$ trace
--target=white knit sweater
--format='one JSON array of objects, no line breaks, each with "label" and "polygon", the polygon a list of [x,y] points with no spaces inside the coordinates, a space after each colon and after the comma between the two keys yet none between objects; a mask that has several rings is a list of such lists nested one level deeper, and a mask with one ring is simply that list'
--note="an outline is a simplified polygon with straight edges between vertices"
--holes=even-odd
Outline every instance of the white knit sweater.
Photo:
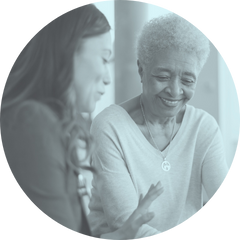
[{"label": "white knit sweater", "polygon": [[169,151],[167,147],[163,152],[168,151],[167,157],[171,165],[171,170],[167,172],[163,171],[161,165],[163,160],[159,151],[152,146],[144,136],[138,127],[126,111],[121,107],[117,105],[111,105],[98,115],[95,119],[92,125],[91,132],[95,139],[97,148],[92,157],[93,164],[99,172],[93,179],[92,197],[89,207],[90,209],[89,220],[93,235],[98,236],[104,233],[113,231],[121,226],[136,208],[141,192],[145,195],[152,183],[155,184],[160,180],[164,188],[164,193],[154,201],[149,210],[155,212],[155,217],[148,224],[144,224],[137,233],[136,238],[150,236],[169,229],[179,224],[187,219],[197,212],[203,206],[202,193],[202,185],[207,189],[211,188],[217,189],[224,179],[228,171],[220,130],[214,118],[204,111],[187,105],[181,126],[171,143]]}]

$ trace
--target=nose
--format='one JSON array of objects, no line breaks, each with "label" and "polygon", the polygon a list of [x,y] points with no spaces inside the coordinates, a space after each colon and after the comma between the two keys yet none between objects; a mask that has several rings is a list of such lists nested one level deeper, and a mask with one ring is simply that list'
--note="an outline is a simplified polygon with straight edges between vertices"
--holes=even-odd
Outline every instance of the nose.
[{"label": "nose", "polygon": [[170,94],[172,98],[176,98],[180,95],[183,94],[183,91],[181,87],[180,81],[176,78],[174,79],[172,79],[170,80],[168,85],[165,91]]},{"label": "nose", "polygon": [[106,68],[105,73],[103,77],[103,81],[104,85],[109,85],[111,81],[111,78],[108,66],[106,66]]}]

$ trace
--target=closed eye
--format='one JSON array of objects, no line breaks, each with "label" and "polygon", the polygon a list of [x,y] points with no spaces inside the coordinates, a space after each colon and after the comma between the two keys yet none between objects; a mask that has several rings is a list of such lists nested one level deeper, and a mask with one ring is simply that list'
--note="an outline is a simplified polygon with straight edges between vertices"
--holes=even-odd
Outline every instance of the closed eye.
[{"label": "closed eye", "polygon": [[196,81],[194,81],[191,79],[182,79],[181,82],[182,80],[183,84],[188,85],[192,84]]},{"label": "closed eye", "polygon": [[170,78],[168,77],[156,77],[162,80],[166,80]]}]

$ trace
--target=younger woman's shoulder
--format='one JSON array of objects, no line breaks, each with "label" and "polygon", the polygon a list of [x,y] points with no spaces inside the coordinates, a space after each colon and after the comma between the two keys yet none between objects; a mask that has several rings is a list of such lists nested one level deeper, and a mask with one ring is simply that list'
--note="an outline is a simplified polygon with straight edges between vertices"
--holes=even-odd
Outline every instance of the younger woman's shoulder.
[{"label": "younger woman's shoulder", "polygon": [[57,123],[58,121],[57,115],[45,104],[34,100],[27,100],[29,101],[25,101],[10,109],[6,112],[5,119],[8,123],[14,127],[20,126],[21,127],[27,126],[28,127],[34,126],[38,127],[44,125],[44,126],[53,125]]}]

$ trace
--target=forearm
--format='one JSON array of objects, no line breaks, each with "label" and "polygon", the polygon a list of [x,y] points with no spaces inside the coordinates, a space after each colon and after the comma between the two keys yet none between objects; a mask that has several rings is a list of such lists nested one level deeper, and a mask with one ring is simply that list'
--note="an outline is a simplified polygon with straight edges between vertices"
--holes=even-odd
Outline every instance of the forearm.
[{"label": "forearm", "polygon": [[[133,239],[127,239],[126,235],[123,233],[122,229],[117,229],[116,231],[108,233],[103,234],[98,236],[94,236],[93,239],[94,240],[113,240],[111,239],[118,240],[135,240],[137,236]],[[143,236],[143,240],[144,239],[149,239],[150,237],[157,238],[161,236],[162,235],[161,232],[155,229],[153,229],[157,231],[153,231],[152,235],[151,233],[150,235],[152,236]],[[137,239],[142,239],[142,237],[140,238]]]},{"label": "forearm", "polygon": [[111,239],[118,240],[125,240],[123,239],[118,238],[119,236],[119,234],[117,234],[117,231],[113,231],[115,232],[106,233],[96,236],[93,237],[93,240],[113,240]]},{"label": "forearm", "polygon": [[115,239],[113,240],[117,239],[115,240],[121,240],[117,238],[116,230],[115,232],[114,232],[107,233],[100,235],[100,236],[99,240],[110,240]]},{"label": "forearm", "polygon": [[121,231],[121,229],[119,229],[113,232],[102,234],[101,234],[100,238],[107,239],[117,239],[115,240],[125,239],[124,236],[124,235]]}]

